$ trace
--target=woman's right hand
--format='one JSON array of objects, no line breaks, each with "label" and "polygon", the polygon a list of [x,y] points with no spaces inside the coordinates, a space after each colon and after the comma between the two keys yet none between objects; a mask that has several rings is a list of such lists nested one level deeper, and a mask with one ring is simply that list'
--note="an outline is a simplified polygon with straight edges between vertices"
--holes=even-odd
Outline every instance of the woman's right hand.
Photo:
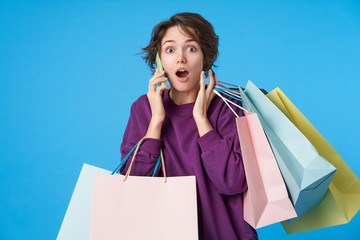
[{"label": "woman's right hand", "polygon": [[152,115],[151,119],[146,136],[146,137],[151,138],[160,138],[161,134],[161,127],[163,122],[165,118],[165,112],[164,107],[162,101],[162,91],[166,90],[171,88],[165,84],[163,84],[157,87],[157,84],[161,83],[165,83],[168,79],[164,77],[165,71],[159,72],[158,67],[153,76],[149,81],[149,87],[147,95],[150,105]]}]

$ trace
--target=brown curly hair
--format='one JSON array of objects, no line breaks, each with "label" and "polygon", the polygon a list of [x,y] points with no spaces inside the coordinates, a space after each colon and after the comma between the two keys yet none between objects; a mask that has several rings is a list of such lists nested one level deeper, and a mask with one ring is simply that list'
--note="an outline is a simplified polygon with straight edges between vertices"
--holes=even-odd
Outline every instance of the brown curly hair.
[{"label": "brown curly hair", "polygon": [[[209,22],[200,15],[195,13],[184,12],[173,15],[169,20],[161,22],[155,26],[152,32],[151,39],[149,45],[142,50],[143,58],[153,72],[155,72],[155,65],[156,53],[161,50],[161,42],[167,30],[171,27],[176,26],[180,26],[183,31],[191,37],[195,39],[200,44],[204,57],[204,64],[203,69],[206,75],[208,70],[215,66],[214,63],[216,61],[218,54],[219,37],[215,33],[214,29],[211,23]],[[195,34],[190,30],[190,28],[194,30]]]}]

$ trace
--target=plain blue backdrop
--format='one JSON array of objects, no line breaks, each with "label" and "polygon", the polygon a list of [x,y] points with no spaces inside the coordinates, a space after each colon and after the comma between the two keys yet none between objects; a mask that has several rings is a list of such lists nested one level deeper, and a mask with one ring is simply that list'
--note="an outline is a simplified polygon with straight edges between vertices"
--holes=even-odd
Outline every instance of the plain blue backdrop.
[{"label": "plain blue backdrop", "polygon": [[[150,71],[138,54],[149,41],[152,28],[159,22],[178,12],[188,11],[200,13],[213,24],[220,39],[218,66],[215,70],[219,79],[244,86],[249,78],[258,86],[271,90],[279,86],[342,156],[358,177],[360,176],[359,131],[359,101],[357,97],[360,85],[360,1],[315,1],[195,1],[191,0],[173,1],[90,1],[32,1],[0,0],[0,239],[55,239],[57,235],[79,173],[84,162],[111,170],[118,164],[120,159],[119,148],[129,115],[130,106],[139,96],[146,93]],[[358,239],[360,232],[360,214],[356,214],[349,224],[287,236],[279,223],[258,230],[261,239]]]}]

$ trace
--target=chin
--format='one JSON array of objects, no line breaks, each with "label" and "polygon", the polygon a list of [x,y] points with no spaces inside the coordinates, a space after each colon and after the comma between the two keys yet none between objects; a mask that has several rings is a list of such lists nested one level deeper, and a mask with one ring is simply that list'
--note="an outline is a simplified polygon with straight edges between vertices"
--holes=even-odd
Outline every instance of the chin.
[{"label": "chin", "polygon": [[173,81],[174,80],[170,80],[171,88],[173,88],[177,91],[184,92],[190,91],[199,86],[199,79],[198,81],[194,81],[194,80],[190,78],[187,81],[183,82],[177,80],[176,76],[172,79],[176,79]]},{"label": "chin", "polygon": [[186,92],[191,91],[198,88],[196,88],[197,86],[186,84],[176,84],[174,85],[170,86],[176,90],[176,91],[181,92]]}]

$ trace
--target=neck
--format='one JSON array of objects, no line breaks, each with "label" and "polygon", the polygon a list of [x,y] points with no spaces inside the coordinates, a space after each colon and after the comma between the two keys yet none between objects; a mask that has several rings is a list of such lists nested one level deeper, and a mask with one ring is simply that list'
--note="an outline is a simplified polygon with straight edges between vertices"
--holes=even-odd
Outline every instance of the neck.
[{"label": "neck", "polygon": [[169,93],[169,96],[172,101],[177,105],[181,105],[195,102],[195,101],[197,97],[200,86],[191,91],[178,91],[172,87]]}]

